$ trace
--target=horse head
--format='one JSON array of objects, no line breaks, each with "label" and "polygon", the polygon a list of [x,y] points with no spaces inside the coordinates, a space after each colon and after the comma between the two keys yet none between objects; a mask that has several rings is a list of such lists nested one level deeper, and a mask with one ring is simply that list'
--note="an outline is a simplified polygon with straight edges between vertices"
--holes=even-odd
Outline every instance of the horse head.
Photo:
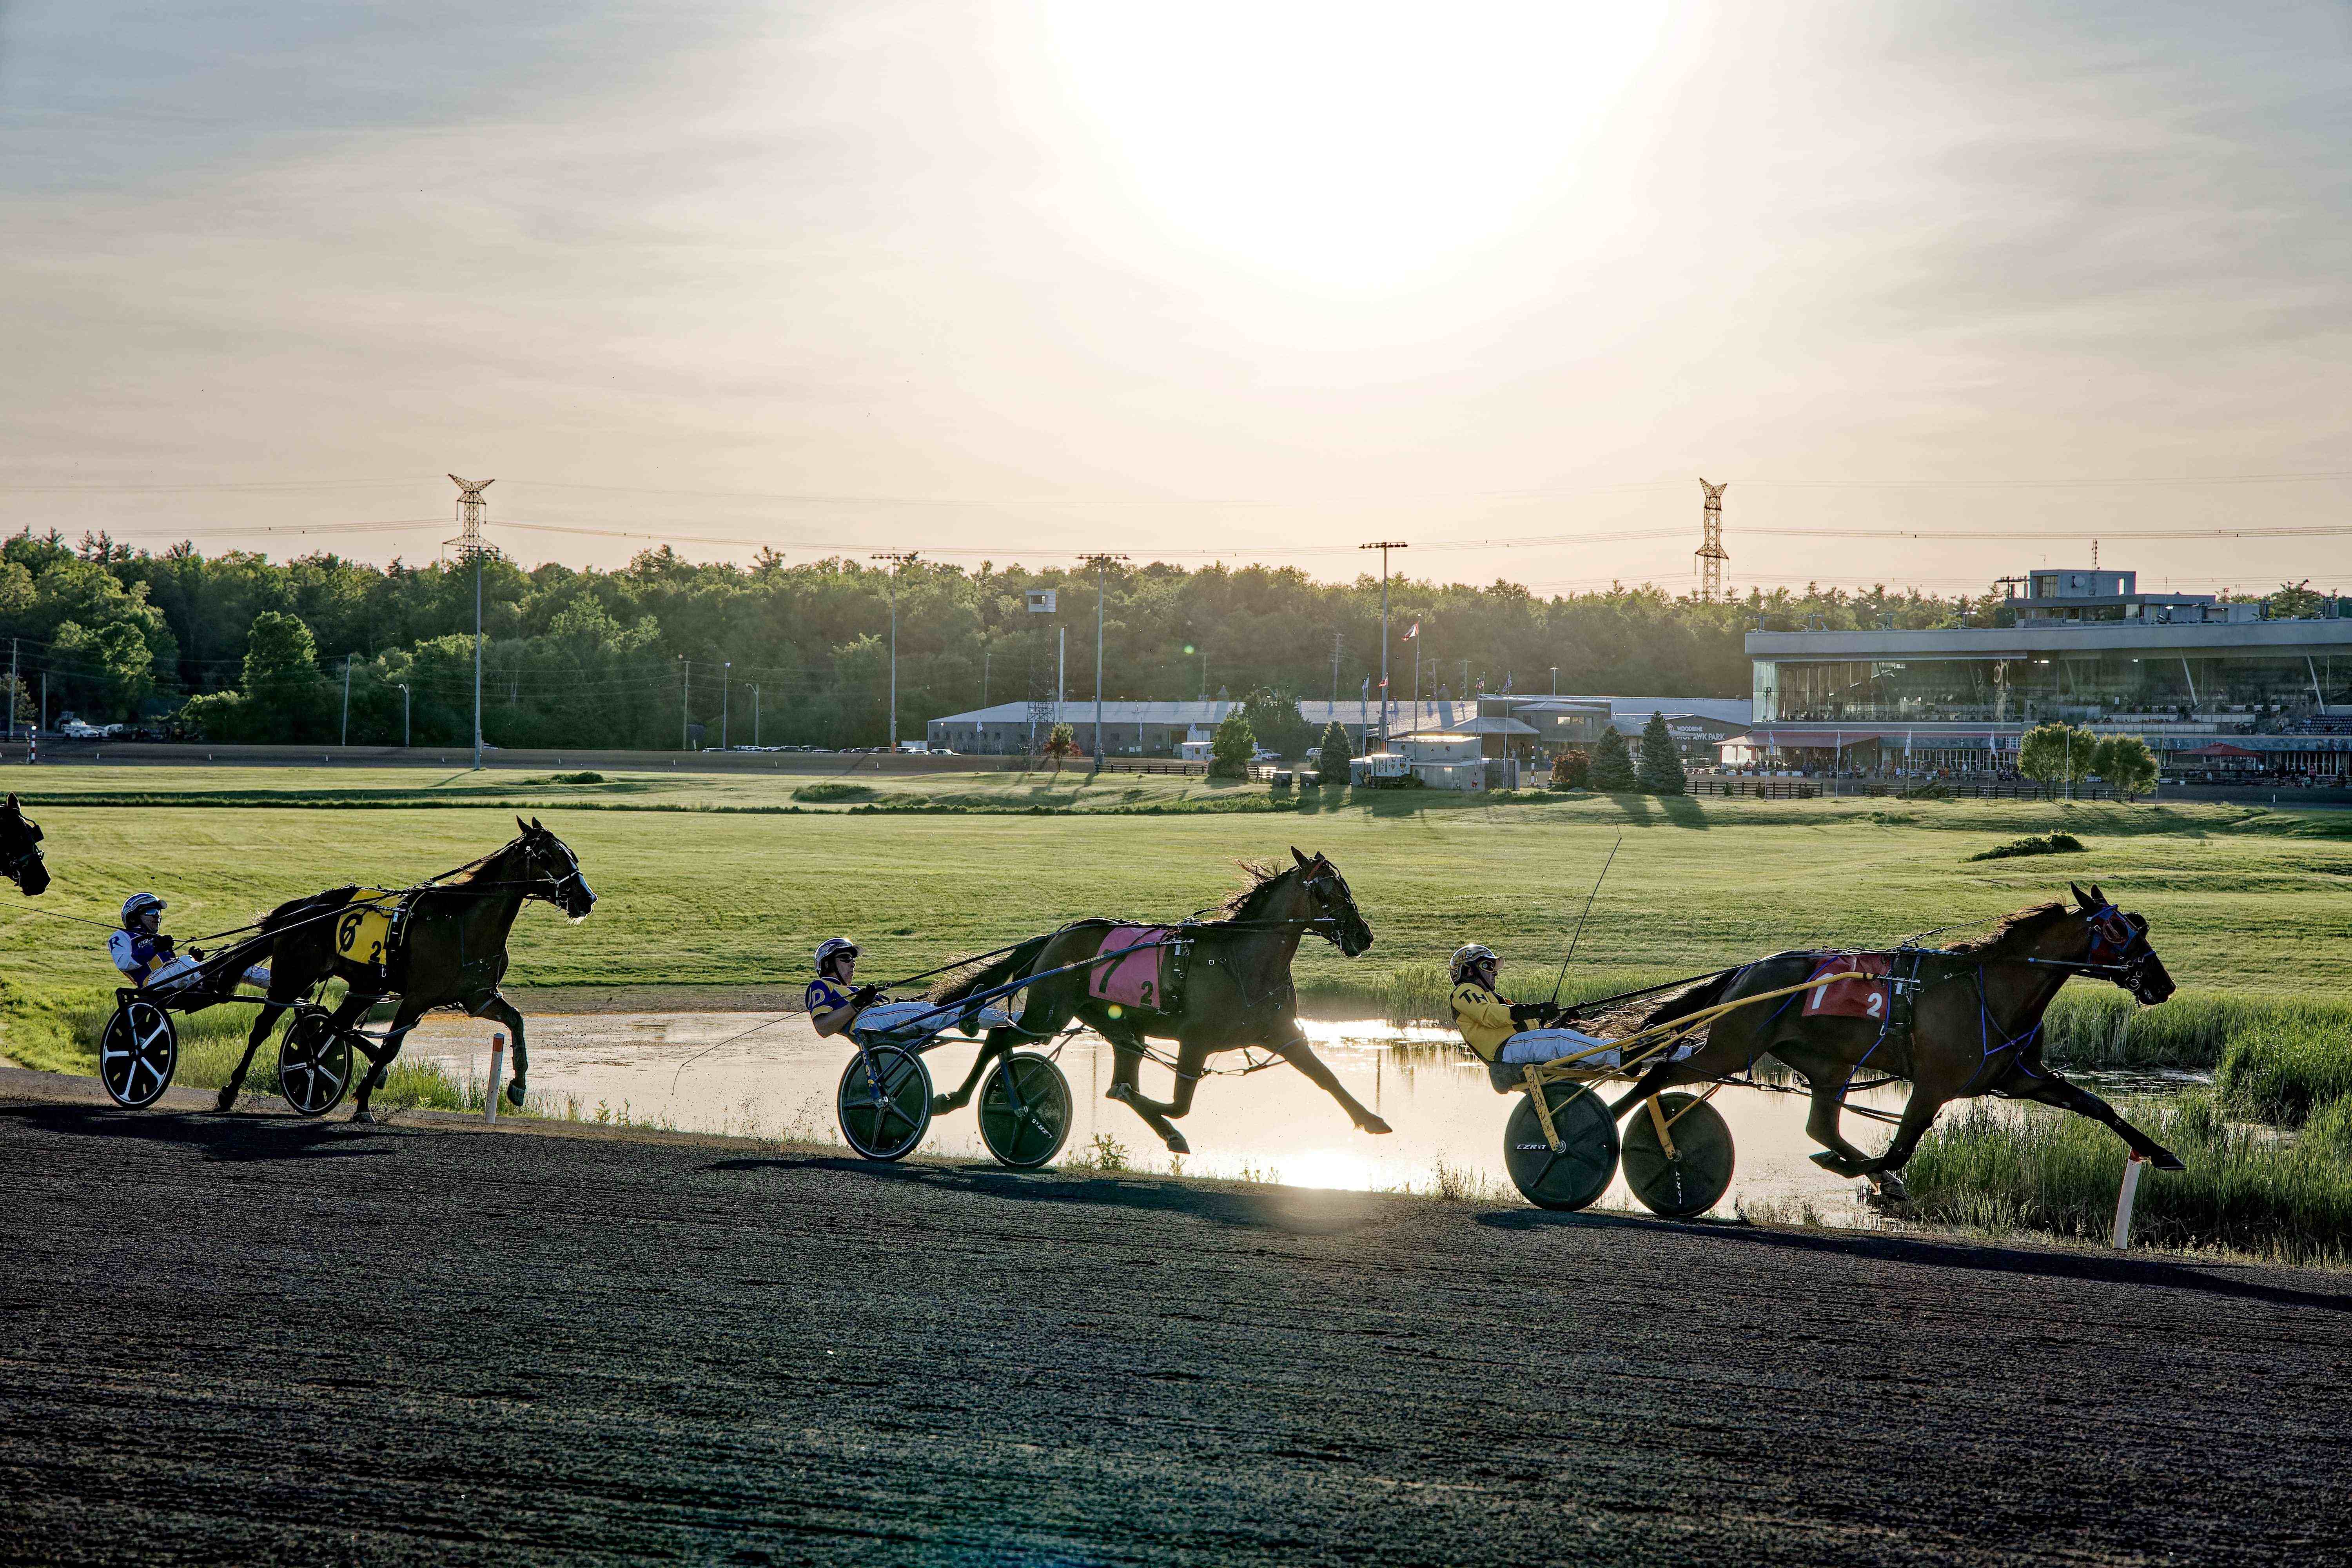
[{"label": "horse head", "polygon": [[1372,931],[1358,908],[1345,879],[1321,852],[1309,858],[1292,846],[1296,871],[1316,907],[1321,932],[1346,956],[1355,957],[1373,944]]},{"label": "horse head", "polygon": [[2087,891],[2078,885],[2069,884],[2088,938],[2084,963],[2115,966],[2114,982],[2143,1005],[2153,1005],[2166,1001],[2178,988],[2149,942],[2147,921],[2137,913],[2122,911],[2107,900],[2095,882]]},{"label": "horse head", "polygon": [[16,796],[11,792],[0,808],[0,874],[17,883],[26,896],[38,896],[49,886],[50,877],[38,845],[44,835],[39,827],[24,816]]},{"label": "horse head", "polygon": [[521,835],[513,846],[536,879],[530,879],[526,897],[541,899],[554,904],[574,921],[584,919],[597,900],[582,873],[576,856],[564,842],[533,817],[527,825],[519,816],[516,820]]}]

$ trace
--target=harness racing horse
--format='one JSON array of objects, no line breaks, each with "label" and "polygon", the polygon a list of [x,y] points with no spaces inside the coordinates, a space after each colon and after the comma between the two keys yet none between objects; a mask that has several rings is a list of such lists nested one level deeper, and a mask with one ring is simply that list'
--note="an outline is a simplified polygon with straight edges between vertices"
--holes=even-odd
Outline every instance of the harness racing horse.
[{"label": "harness racing horse", "polygon": [[[218,960],[232,972],[268,954],[271,984],[242,1059],[219,1094],[219,1110],[232,1107],[257,1049],[281,1014],[332,975],[343,978],[351,989],[331,1017],[331,1029],[348,1037],[371,1064],[356,1092],[352,1121],[373,1121],[367,1104],[419,1016],[434,1009],[451,1005],[505,1025],[512,1032],[514,1073],[506,1091],[511,1104],[523,1105],[528,1065],[523,1016],[498,990],[509,963],[506,940],[523,902],[533,898],[551,903],[574,921],[585,918],[595,901],[572,849],[535,819],[526,825],[518,816],[519,837],[451,880],[418,888],[402,898],[401,936],[383,964],[355,963],[338,952],[338,911],[352,904],[359,889],[342,888],[279,906],[262,923],[262,934],[240,945],[236,960]],[[351,1027],[377,1002],[395,994],[401,1002],[378,1049]]]},{"label": "harness racing horse", "polygon": [[[2148,941],[2146,919],[2118,910],[2095,884],[2088,892],[2070,883],[2076,907],[2057,901],[2018,911],[1979,942],[1895,955],[1894,979],[1915,978],[1909,1028],[1900,1027],[1894,1006],[1880,1019],[1812,1013],[1794,995],[1773,1008],[1738,1009],[1715,1020],[1694,1055],[1653,1068],[1612,1109],[1618,1116],[1667,1088],[1728,1078],[1769,1053],[1806,1079],[1812,1100],[1807,1132],[1828,1150],[1814,1162],[1839,1175],[1870,1177],[1887,1202],[1905,1197],[1898,1173],[1944,1104],[1989,1093],[2060,1107],[2107,1124],[2140,1156],[2170,1172],[2183,1163],[2116,1113],[2108,1103],[2042,1064],[2042,1023],[2046,1008],[2070,974],[2105,975],[2145,1006],[2161,1004],[2177,989]],[[1911,1094],[1887,1150],[1874,1160],[1844,1139],[1839,1130],[1846,1084],[1864,1064],[1911,1082]],[[1653,1011],[1644,1025],[1664,1024],[1721,1002],[1805,983],[1827,954],[1795,952],[1775,955],[1700,985]]]},{"label": "harness racing horse", "polygon": [[[1354,1098],[1312,1051],[1298,1024],[1290,966],[1302,936],[1312,929],[1350,958],[1366,951],[1374,940],[1343,878],[1324,856],[1306,857],[1293,847],[1294,866],[1278,872],[1244,861],[1252,883],[1225,901],[1218,918],[1176,929],[1192,945],[1187,978],[1168,1010],[1117,1005],[1092,994],[1089,983],[1107,937],[1122,922],[1089,919],[1022,943],[1003,960],[943,979],[929,998],[941,1005],[1035,974],[1067,969],[1028,988],[1015,1026],[992,1029],[961,1088],[934,1100],[934,1114],[964,1105],[993,1060],[1024,1042],[1052,1037],[1076,1017],[1108,1039],[1114,1050],[1113,1082],[1107,1097],[1127,1103],[1179,1154],[1190,1147],[1170,1119],[1186,1116],[1209,1056],[1255,1046],[1275,1051],[1337,1100],[1361,1131],[1384,1135],[1390,1126]],[[1174,1100],[1162,1103],[1141,1096],[1137,1076],[1150,1037],[1177,1040]]]},{"label": "harness racing horse", "polygon": [[0,874],[17,883],[25,896],[38,896],[49,886],[50,877],[38,845],[44,836],[38,826],[24,816],[15,793],[9,793],[0,809]]}]

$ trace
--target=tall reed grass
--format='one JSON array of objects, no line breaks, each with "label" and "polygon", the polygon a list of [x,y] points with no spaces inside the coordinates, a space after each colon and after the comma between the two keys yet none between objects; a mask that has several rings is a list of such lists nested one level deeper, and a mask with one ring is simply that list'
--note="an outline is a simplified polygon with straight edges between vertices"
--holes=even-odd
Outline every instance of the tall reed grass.
[{"label": "tall reed grass", "polygon": [[2331,995],[2278,998],[2185,989],[2156,1007],[2143,1007],[2114,986],[2074,984],[2062,989],[2044,1018],[2045,1058],[2056,1066],[2097,1068],[2218,1068],[2236,1041],[2265,1038],[2352,1037],[2352,1004]]},{"label": "tall reed grass", "polygon": [[[2183,1173],[2145,1172],[2139,1187],[2134,1233],[2137,1243],[2178,1249],[2231,1251],[2293,1263],[2345,1263],[2352,1247],[2352,1100],[2337,1100],[2296,1140],[2227,1121],[2217,1096],[2196,1090],[2167,1104],[2137,1104],[2126,1113],[2188,1163]],[[1928,1221],[2000,1232],[2030,1231],[2095,1241],[2109,1237],[2127,1151],[2106,1127],[2072,1114],[2029,1106],[2003,1111],[1979,1102],[1924,1138],[1904,1172],[1914,1215]]]}]

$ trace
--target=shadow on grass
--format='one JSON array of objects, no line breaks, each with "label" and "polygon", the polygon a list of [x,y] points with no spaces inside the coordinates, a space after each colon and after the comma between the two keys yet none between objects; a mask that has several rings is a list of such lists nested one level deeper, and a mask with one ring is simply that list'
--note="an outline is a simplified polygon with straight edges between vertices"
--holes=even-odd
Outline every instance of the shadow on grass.
[{"label": "shadow on grass", "polygon": [[2108,1256],[2030,1251],[1992,1244],[1852,1232],[1808,1232],[1751,1227],[1733,1221],[1676,1222],[1627,1215],[1553,1213],[1530,1209],[1481,1214],[1476,1223],[1494,1229],[1526,1232],[1552,1228],[1672,1230],[1695,1232],[1725,1243],[1990,1273],[2148,1286],[2337,1312],[2352,1312],[2352,1282],[2335,1291],[2296,1289],[2231,1276],[2249,1266],[2198,1263],[2126,1254]]},{"label": "shadow on grass", "polygon": [[241,1163],[383,1156],[391,1150],[356,1146],[383,1140],[388,1128],[278,1116],[228,1115],[201,1112],[138,1112],[75,1105],[22,1105],[0,1108],[0,1118],[43,1131],[143,1142],[177,1144],[195,1149],[210,1162]]},{"label": "shadow on grass", "polygon": [[1334,1191],[1270,1187],[1261,1191],[1237,1191],[1134,1176],[1113,1177],[1057,1171],[1015,1172],[995,1168],[887,1164],[844,1156],[741,1157],[712,1163],[707,1169],[721,1173],[769,1168],[861,1173],[875,1179],[1017,1202],[1082,1205],[1141,1212],[1182,1215],[1219,1225],[1305,1236],[1341,1234],[1381,1219],[1383,1201],[1373,1195]]}]

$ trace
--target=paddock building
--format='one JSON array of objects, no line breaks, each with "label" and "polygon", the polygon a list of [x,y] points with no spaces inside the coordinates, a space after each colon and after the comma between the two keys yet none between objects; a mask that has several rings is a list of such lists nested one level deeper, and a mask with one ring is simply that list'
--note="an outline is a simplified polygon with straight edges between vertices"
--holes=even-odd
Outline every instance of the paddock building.
[{"label": "paddock building", "polygon": [[1922,630],[1752,632],[1745,639],[1752,668],[1752,728],[1722,747],[1728,766],[1990,772],[2012,767],[2022,734],[2042,722],[2064,721],[2099,732],[2138,735],[2157,752],[2168,778],[2352,776],[2352,601],[2325,600],[2316,617],[2265,618],[2261,605],[2221,603],[2210,595],[2137,594],[2132,572],[2036,572],[2018,580],[1998,625]]}]

